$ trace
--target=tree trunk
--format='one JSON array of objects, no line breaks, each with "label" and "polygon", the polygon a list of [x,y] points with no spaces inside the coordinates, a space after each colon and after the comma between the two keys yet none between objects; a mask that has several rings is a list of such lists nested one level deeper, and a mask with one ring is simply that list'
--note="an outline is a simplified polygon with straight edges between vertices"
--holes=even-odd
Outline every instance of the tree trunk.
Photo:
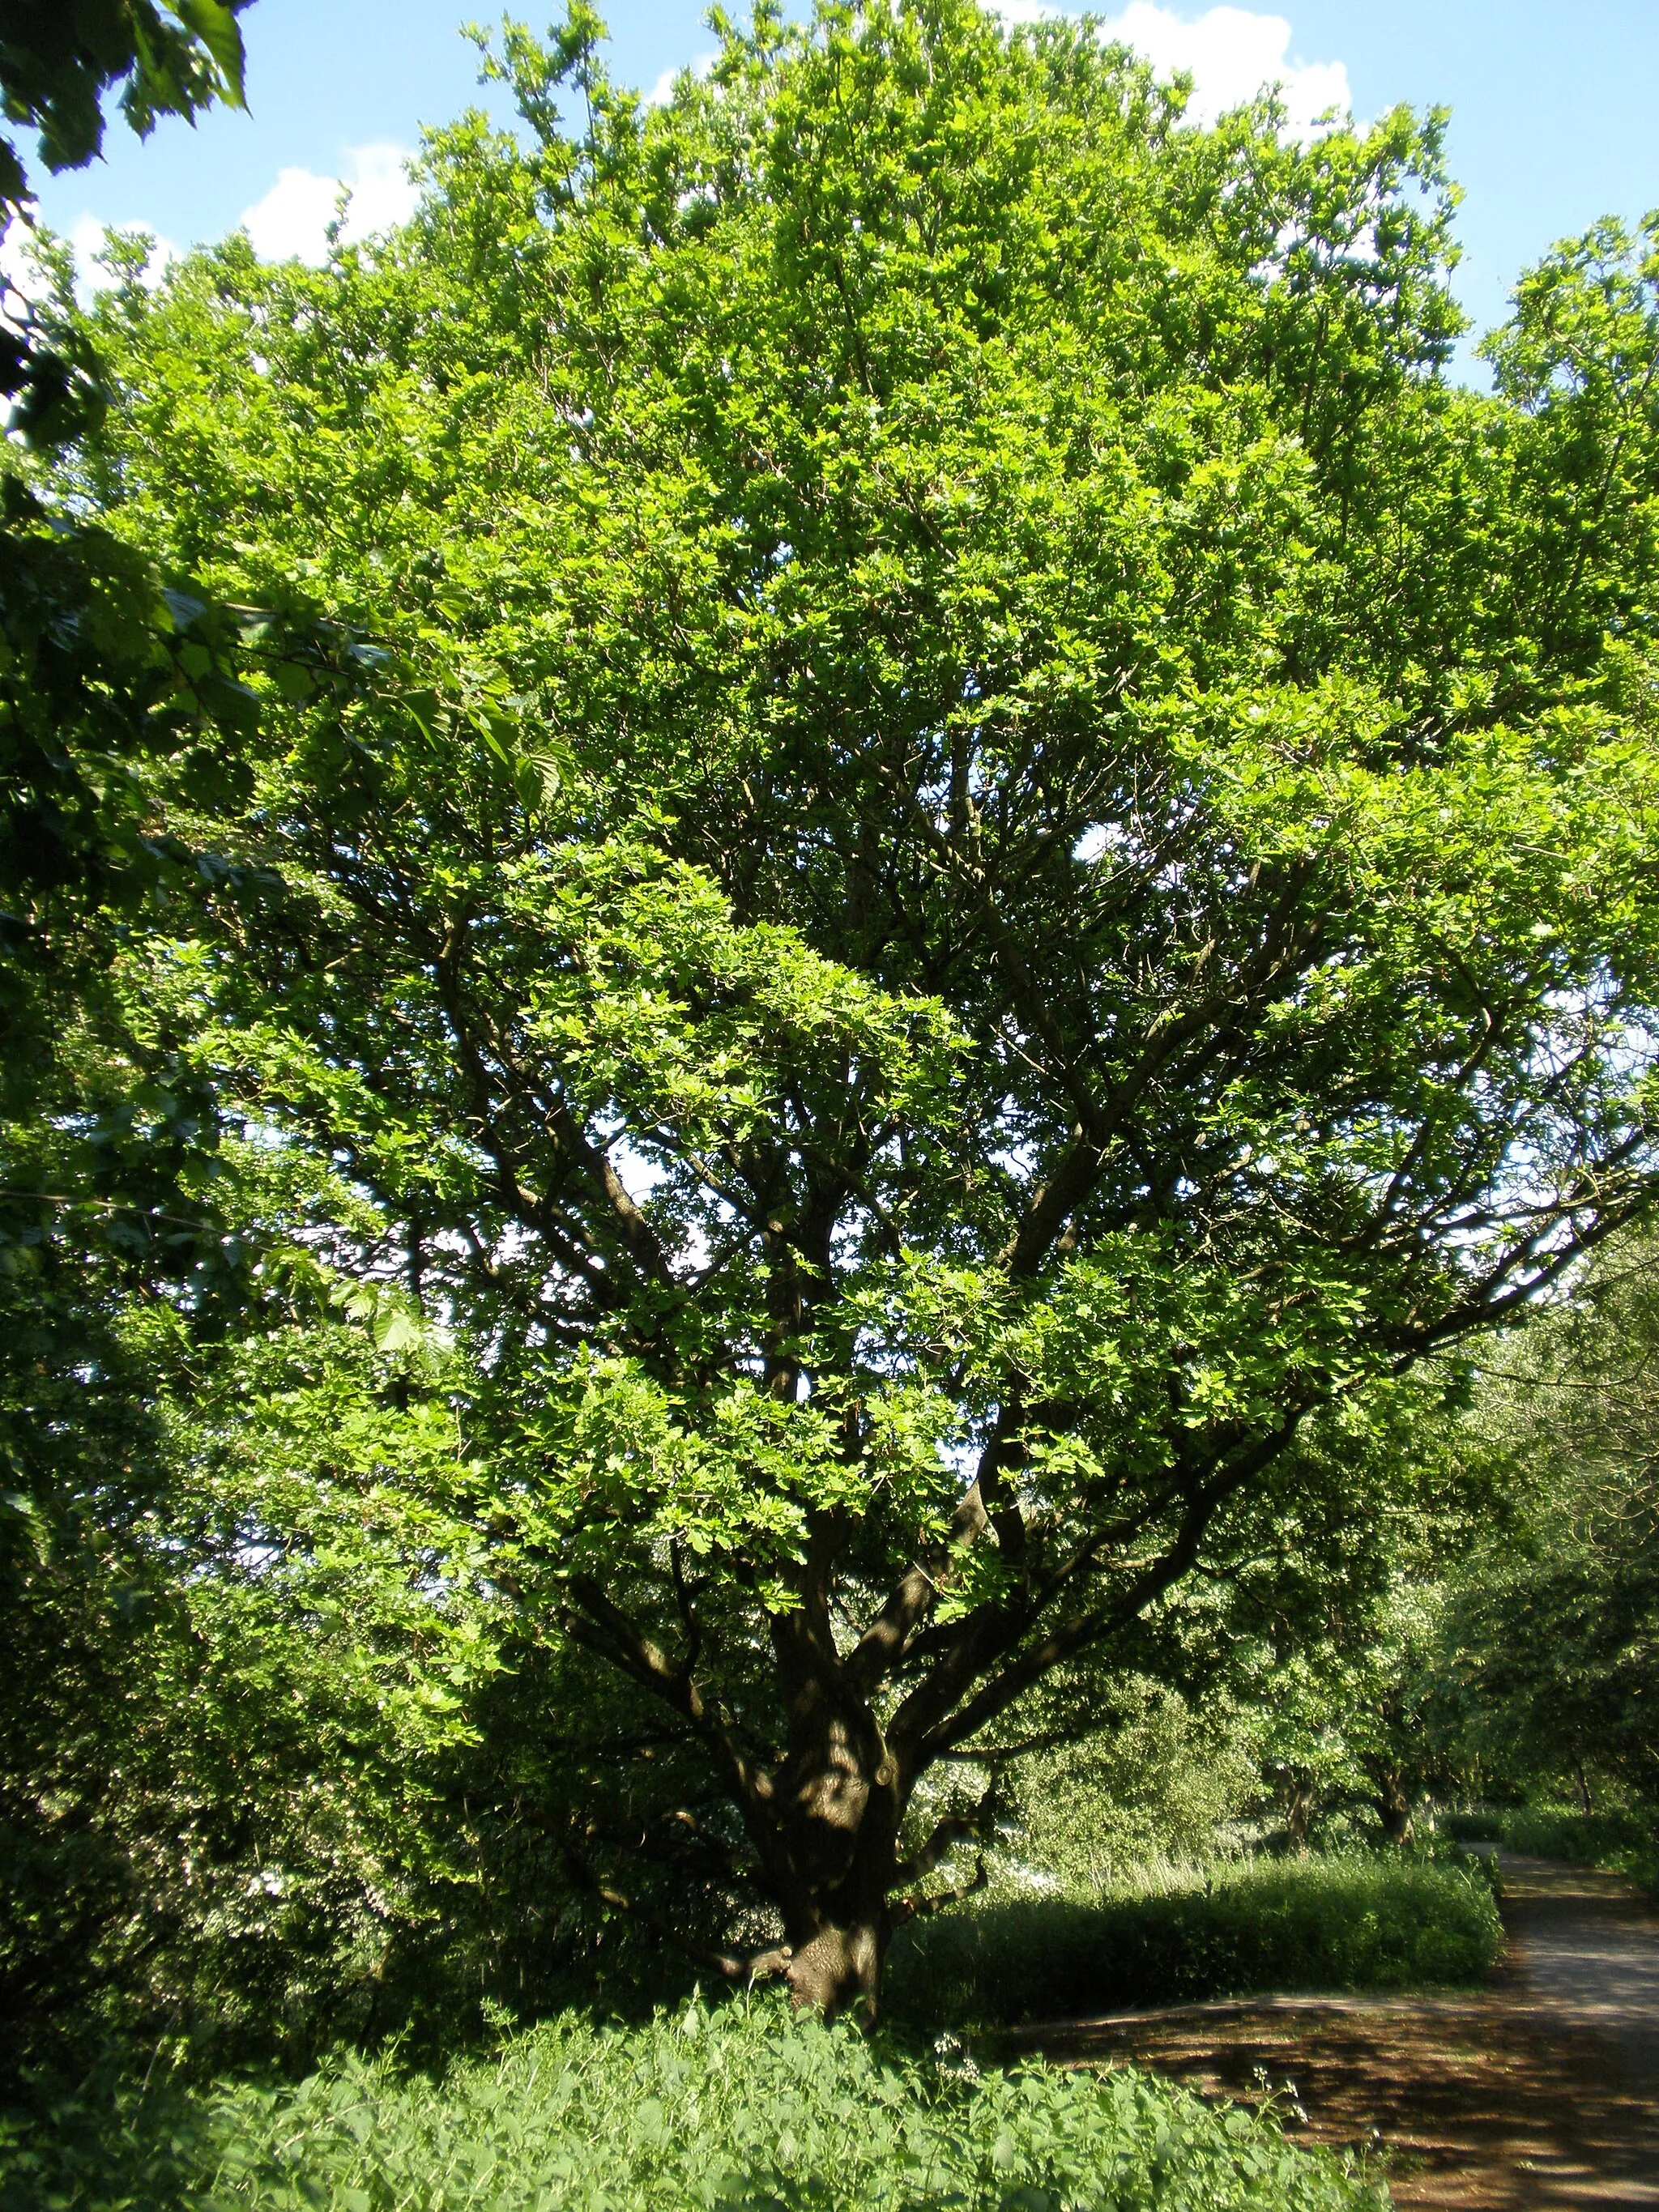
[{"label": "tree trunk", "polygon": [[1412,1804],[1398,1771],[1389,1771],[1376,1780],[1376,1806],[1385,1838],[1391,1844],[1402,1847],[1413,1838],[1413,1825]]},{"label": "tree trunk", "polygon": [[776,1796],[783,1880],[776,1885],[790,1955],[783,1972],[796,2002],[833,2017],[861,1999],[872,2016],[894,1919],[889,1898],[897,1881],[899,1834],[908,1792],[868,1705],[840,1675],[805,1667],[797,1678],[791,1705],[790,1754],[779,1775]]},{"label": "tree trunk", "polygon": [[1311,1779],[1298,1779],[1285,1786],[1281,1797],[1287,1834],[1298,1851],[1304,1849],[1316,1801],[1316,1793]]},{"label": "tree trunk", "polygon": [[796,2006],[810,2007],[833,2019],[862,1999],[868,2018],[873,2018],[878,2006],[881,1976],[890,1933],[890,1917],[884,1899],[875,1910],[849,1905],[844,1920],[822,1916],[815,1932],[800,1931],[805,1939],[795,1944],[783,1973]]}]

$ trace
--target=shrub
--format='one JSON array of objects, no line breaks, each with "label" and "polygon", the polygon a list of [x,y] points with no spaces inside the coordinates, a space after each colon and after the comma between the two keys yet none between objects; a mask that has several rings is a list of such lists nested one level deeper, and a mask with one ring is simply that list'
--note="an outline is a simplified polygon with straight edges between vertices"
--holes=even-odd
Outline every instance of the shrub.
[{"label": "shrub", "polygon": [[1589,1814],[1576,1808],[1547,1806],[1513,1808],[1500,1814],[1493,1832],[1506,1846],[1520,1853],[1589,1866],[1611,1863],[1617,1855],[1653,1844],[1653,1825],[1638,1814],[1622,1810]]},{"label": "shrub", "polygon": [[994,1899],[976,1911],[920,1923],[894,1947],[889,1998],[896,2013],[919,2021],[957,2021],[987,2026],[1097,2014],[1120,2008],[1279,1990],[1350,1990],[1474,1982],[1497,1959],[1503,1936],[1490,1885],[1474,1868],[1358,1854],[1291,1861],[1243,1861],[1166,1876],[1164,1886],[1098,1897]]},{"label": "shrub", "polygon": [[1495,1842],[1500,1840],[1508,1808],[1483,1805],[1436,1811],[1434,1815],[1432,1833],[1461,1846],[1474,1842]]},{"label": "shrub", "polygon": [[1497,1816],[1497,1838],[1516,1852],[1539,1857],[1559,1859],[1577,1865],[1623,1871],[1650,1893],[1659,1894],[1659,1821],[1650,1811],[1631,1808],[1590,1814],[1568,1807],[1526,1807],[1506,1811]]},{"label": "shrub", "polygon": [[1386,2197],[1351,2164],[1287,2146],[1271,2114],[1206,2105],[1127,2069],[1097,2076],[1034,2065],[1007,2074],[943,2066],[873,2046],[853,2027],[792,2018],[778,2001],[705,2010],[696,2003],[639,2029],[598,2028],[571,2014],[512,2041],[494,2060],[457,2064],[440,2083],[398,2075],[388,2061],[339,2060],[292,2088],[227,2086],[209,2095],[127,2100],[121,2112],[64,2105],[0,2142],[0,2187],[64,2212],[678,2212],[679,2208],[806,2206],[839,2212],[952,2205],[961,2212],[1386,2212]]}]

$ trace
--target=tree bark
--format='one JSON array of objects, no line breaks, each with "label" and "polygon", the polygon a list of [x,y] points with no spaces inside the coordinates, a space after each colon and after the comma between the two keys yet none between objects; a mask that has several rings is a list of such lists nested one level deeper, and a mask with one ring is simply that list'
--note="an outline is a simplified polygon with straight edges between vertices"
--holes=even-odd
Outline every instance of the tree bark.
[{"label": "tree bark", "polygon": [[1316,1790],[1310,1779],[1299,1779],[1290,1785],[1283,1795],[1284,1814],[1287,1835],[1298,1851],[1304,1849],[1316,1802]]},{"label": "tree bark", "polygon": [[872,1714],[837,1668],[832,1679],[815,1668],[805,1671],[791,1703],[790,1750],[775,1789],[786,1883],[781,1902],[790,1956],[783,1974],[795,2000],[834,2016],[860,1999],[873,2011],[892,1923],[890,1895],[898,1879],[898,1838],[908,1793]]},{"label": "tree bark", "polygon": [[794,2002],[834,2018],[862,2000],[867,2018],[873,2018],[878,2005],[882,1973],[892,1931],[892,1913],[884,1891],[874,1885],[851,1885],[848,1893],[824,1898],[797,1933],[783,1975]]},{"label": "tree bark", "polygon": [[1412,1840],[1414,1826],[1412,1803],[1399,1770],[1388,1770],[1376,1778],[1375,1803],[1385,1838],[1393,1846],[1402,1847]]}]

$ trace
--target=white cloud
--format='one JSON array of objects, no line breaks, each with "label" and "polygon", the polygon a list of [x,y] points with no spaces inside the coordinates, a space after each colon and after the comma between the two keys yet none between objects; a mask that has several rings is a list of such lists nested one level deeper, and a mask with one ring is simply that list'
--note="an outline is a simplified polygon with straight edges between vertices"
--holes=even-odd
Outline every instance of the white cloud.
[{"label": "white cloud", "polygon": [[707,76],[719,57],[717,50],[696,57],[690,64],[665,70],[644,97],[643,105],[647,108],[666,105],[672,98],[674,86],[684,66],[689,66],[693,75],[700,80]]},{"label": "white cloud", "polygon": [[[1103,39],[1131,46],[1164,78],[1180,71],[1193,76],[1194,88],[1187,115],[1195,124],[1208,124],[1225,111],[1249,100],[1265,87],[1279,84],[1291,135],[1306,137],[1320,115],[1331,108],[1345,113],[1352,104],[1346,67],[1340,61],[1309,63],[1290,58],[1291,24],[1284,17],[1218,4],[1191,21],[1150,0],[1132,0],[1130,4],[1100,25]],[[1008,22],[1028,22],[1060,11],[1040,0],[999,0],[999,11]]]},{"label": "white cloud", "polygon": [[1345,65],[1340,62],[1306,63],[1289,58],[1291,25],[1285,18],[1219,4],[1190,23],[1149,0],[1131,0],[1130,6],[1103,23],[1103,36],[1129,45],[1151,62],[1161,76],[1189,71],[1195,82],[1188,112],[1194,122],[1209,123],[1224,111],[1247,101],[1265,86],[1279,83],[1291,131],[1304,136],[1320,115],[1332,107],[1345,112],[1352,103]]},{"label": "white cloud", "polygon": [[267,260],[298,259],[317,264],[327,258],[327,234],[343,193],[349,195],[342,236],[348,242],[356,242],[381,233],[407,220],[418,203],[418,189],[404,173],[409,153],[396,144],[381,143],[349,149],[344,176],[320,175],[300,167],[283,167],[268,193],[244,211],[240,220],[258,255]]}]

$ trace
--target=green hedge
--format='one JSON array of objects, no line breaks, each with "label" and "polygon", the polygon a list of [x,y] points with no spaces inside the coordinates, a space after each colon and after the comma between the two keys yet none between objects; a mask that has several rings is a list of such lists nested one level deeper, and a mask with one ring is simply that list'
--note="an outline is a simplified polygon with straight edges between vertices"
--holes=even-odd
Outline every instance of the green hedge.
[{"label": "green hedge", "polygon": [[896,1943],[890,1973],[890,2007],[914,2021],[998,2026],[1259,1992],[1374,1990],[1478,1982],[1498,1957],[1504,1939],[1490,1883],[1478,1869],[1413,1858],[1359,1855],[1231,1863],[1136,1895],[991,1901],[979,1911],[921,1923]]},{"label": "green hedge", "polygon": [[1347,2162],[1290,2147],[1270,2114],[1215,2107],[1125,2069],[1101,2076],[1037,2066],[985,2075],[881,2051],[852,2027],[793,2018],[780,2000],[686,2011],[638,2029],[597,2028],[572,2014],[514,2040],[494,2061],[458,2063],[439,2084],[398,2075],[388,2063],[343,2060],[290,2088],[228,2086],[210,2094],[74,2102],[9,2124],[0,2142],[0,2197],[64,2212],[660,2212],[813,2206],[819,2212],[910,2212],[949,2205],[962,2212],[1387,2212],[1386,2195]]}]

